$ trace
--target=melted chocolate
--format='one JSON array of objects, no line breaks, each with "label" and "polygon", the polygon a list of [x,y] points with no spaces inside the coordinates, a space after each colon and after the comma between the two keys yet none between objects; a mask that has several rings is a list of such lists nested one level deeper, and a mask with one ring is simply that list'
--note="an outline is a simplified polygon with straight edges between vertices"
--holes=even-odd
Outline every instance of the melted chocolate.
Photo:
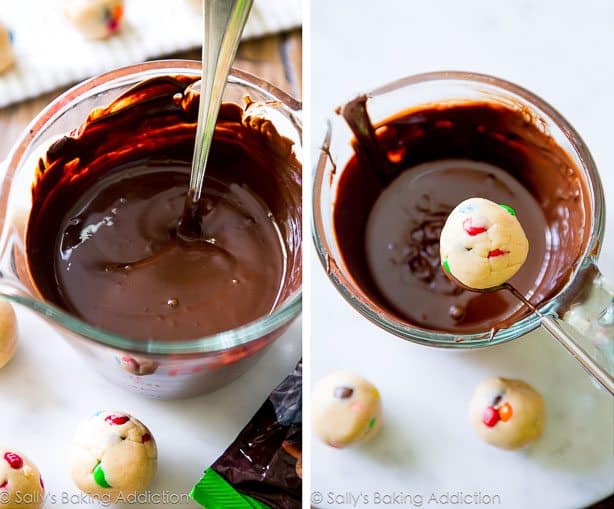
[{"label": "melted chocolate", "polygon": [[355,154],[347,164],[340,178],[334,209],[334,225],[337,242],[347,269],[366,297],[398,318],[420,328],[461,333],[481,332],[511,323],[529,312],[508,292],[481,294],[464,291],[450,282],[441,269],[439,255],[439,234],[448,214],[460,201],[476,196],[507,204],[516,210],[530,242],[529,260],[510,282],[536,305],[540,305],[558,293],[567,281],[588,241],[591,212],[588,191],[583,177],[567,153],[536,125],[526,112],[494,103],[474,102],[427,106],[404,112],[373,127],[367,114],[366,98],[362,97],[346,105],[342,113],[356,136],[354,143]]},{"label": "melted chocolate", "polygon": [[238,104],[222,104],[208,164],[204,198],[199,204],[199,239],[186,239],[176,233],[185,206],[197,119],[198,97],[185,89],[195,79],[178,76],[151,79],[138,85],[104,109],[93,111],[86,122],[75,132],[53,144],[40,163],[33,191],[33,205],[27,229],[26,244],[30,272],[42,297],[91,324],[116,333],[139,339],[190,339],[234,328],[267,314],[300,286],[301,167],[293,155],[291,141],[278,135],[271,123],[252,118]]}]

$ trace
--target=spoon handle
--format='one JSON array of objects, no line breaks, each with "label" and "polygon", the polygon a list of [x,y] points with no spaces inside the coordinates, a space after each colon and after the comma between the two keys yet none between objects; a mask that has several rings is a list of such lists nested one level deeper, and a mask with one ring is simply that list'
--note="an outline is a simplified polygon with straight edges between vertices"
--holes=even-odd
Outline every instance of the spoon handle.
[{"label": "spoon handle", "polygon": [[614,379],[578,342],[574,337],[565,331],[563,327],[559,322],[557,318],[540,313],[535,306],[518,291],[515,287],[508,283],[505,283],[501,286],[509,291],[532,310],[536,314],[541,318],[540,322],[543,328],[567,350],[583,367],[587,372],[595,378],[602,387],[614,395]]},{"label": "spoon handle", "polygon": [[241,35],[254,0],[204,0],[204,26],[205,34],[202,54],[203,66],[201,81],[201,92],[198,116],[198,122],[189,191],[192,203],[198,203],[201,198],[207,160],[213,136],[227,77],[238,47]]},{"label": "spoon handle", "polygon": [[614,378],[607,373],[578,343],[571,335],[566,332],[556,318],[549,316],[542,316],[541,323],[545,330],[561,344],[584,368],[584,369],[598,381],[601,386],[614,395]]}]

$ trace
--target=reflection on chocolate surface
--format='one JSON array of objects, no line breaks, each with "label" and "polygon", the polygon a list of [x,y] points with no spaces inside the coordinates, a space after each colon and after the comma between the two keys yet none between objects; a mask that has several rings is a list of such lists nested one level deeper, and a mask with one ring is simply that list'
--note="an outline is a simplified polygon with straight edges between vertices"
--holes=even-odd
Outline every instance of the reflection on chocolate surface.
[{"label": "reflection on chocolate surface", "polygon": [[529,259],[511,282],[535,304],[541,304],[555,295],[567,281],[587,243],[590,230],[590,201],[585,181],[569,155],[533,121],[526,111],[488,102],[463,102],[426,106],[403,112],[373,127],[367,113],[367,98],[361,97],[345,105],[342,114],[355,134],[354,153],[340,177],[334,209],[334,225],[337,242],[347,269],[366,296],[400,319],[420,328],[461,333],[482,332],[494,327],[501,327],[528,313],[515,298],[505,292],[478,294],[461,290],[446,278],[440,266],[439,253],[439,234],[447,216],[454,206],[472,195],[511,205],[517,211],[530,243]]},{"label": "reflection on chocolate surface", "polygon": [[94,110],[79,129],[53,144],[40,162],[33,190],[33,205],[25,238],[30,272],[43,297],[89,323],[129,337],[147,339],[190,339],[230,329],[264,316],[300,286],[301,168],[294,155],[291,141],[279,135],[270,121],[249,117],[249,110],[231,103],[222,104],[208,165],[204,199],[201,204],[202,239],[185,240],[177,235],[177,226],[184,209],[196,128],[198,95],[183,91],[196,79],[182,76],[154,78],[132,88],[106,108]]}]

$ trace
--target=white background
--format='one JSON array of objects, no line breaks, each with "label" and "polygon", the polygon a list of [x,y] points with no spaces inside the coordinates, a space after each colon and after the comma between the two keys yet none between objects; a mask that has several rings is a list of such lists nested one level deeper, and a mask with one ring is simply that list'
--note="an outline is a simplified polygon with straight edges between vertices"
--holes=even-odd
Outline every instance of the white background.
[{"label": "white background", "polygon": [[[373,495],[373,491],[429,495],[460,491],[499,494],[503,503],[494,507],[537,509],[579,508],[614,492],[614,400],[594,388],[579,366],[545,335],[536,333],[505,345],[475,352],[441,351],[407,343],[386,333],[360,317],[333,288],[312,253],[312,381],[338,369],[352,369],[374,381],[382,393],[385,420],[381,435],[365,446],[339,451],[314,442],[312,461],[312,490],[320,492],[325,500],[318,507],[353,507],[327,499],[329,492],[347,497],[346,492]],[[513,81],[545,98],[573,124],[587,143],[600,170],[608,204],[607,229],[600,266],[614,280],[614,31],[614,2],[590,0],[580,2],[555,0],[501,2],[441,0],[417,1],[311,0],[311,34],[312,156],[316,155],[325,122],[335,107],[358,93],[409,74],[448,69],[482,72]],[[523,378],[537,387],[546,398],[550,418],[542,441],[524,452],[503,452],[477,440],[467,420],[467,403],[473,389],[482,378],[496,375]],[[378,507],[373,503],[356,507]]]}]

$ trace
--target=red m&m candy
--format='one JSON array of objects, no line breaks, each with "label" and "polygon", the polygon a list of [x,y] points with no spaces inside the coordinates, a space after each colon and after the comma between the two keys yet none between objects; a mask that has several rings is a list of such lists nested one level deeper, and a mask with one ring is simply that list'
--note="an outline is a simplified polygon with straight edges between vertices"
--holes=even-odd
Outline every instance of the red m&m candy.
[{"label": "red m&m candy", "polygon": [[131,419],[127,416],[121,415],[110,415],[105,418],[106,422],[112,425],[122,425],[128,422]]},{"label": "red m&m candy", "polygon": [[494,427],[500,419],[499,413],[493,406],[488,406],[485,411],[482,418],[482,422],[489,427]]},{"label": "red m&m candy", "polygon": [[466,233],[471,236],[475,236],[482,233],[486,232],[487,228],[483,226],[479,225],[473,225],[473,218],[467,218],[463,223],[463,228]]},{"label": "red m&m candy", "polygon": [[8,453],[5,453],[4,458],[11,467],[11,468],[15,469],[19,469],[23,467],[23,462],[22,458],[18,455],[14,453],[10,452],[6,452]]},{"label": "red m&m candy", "polygon": [[509,253],[508,252],[501,249],[497,248],[488,252],[488,258],[491,258],[501,256]]}]

